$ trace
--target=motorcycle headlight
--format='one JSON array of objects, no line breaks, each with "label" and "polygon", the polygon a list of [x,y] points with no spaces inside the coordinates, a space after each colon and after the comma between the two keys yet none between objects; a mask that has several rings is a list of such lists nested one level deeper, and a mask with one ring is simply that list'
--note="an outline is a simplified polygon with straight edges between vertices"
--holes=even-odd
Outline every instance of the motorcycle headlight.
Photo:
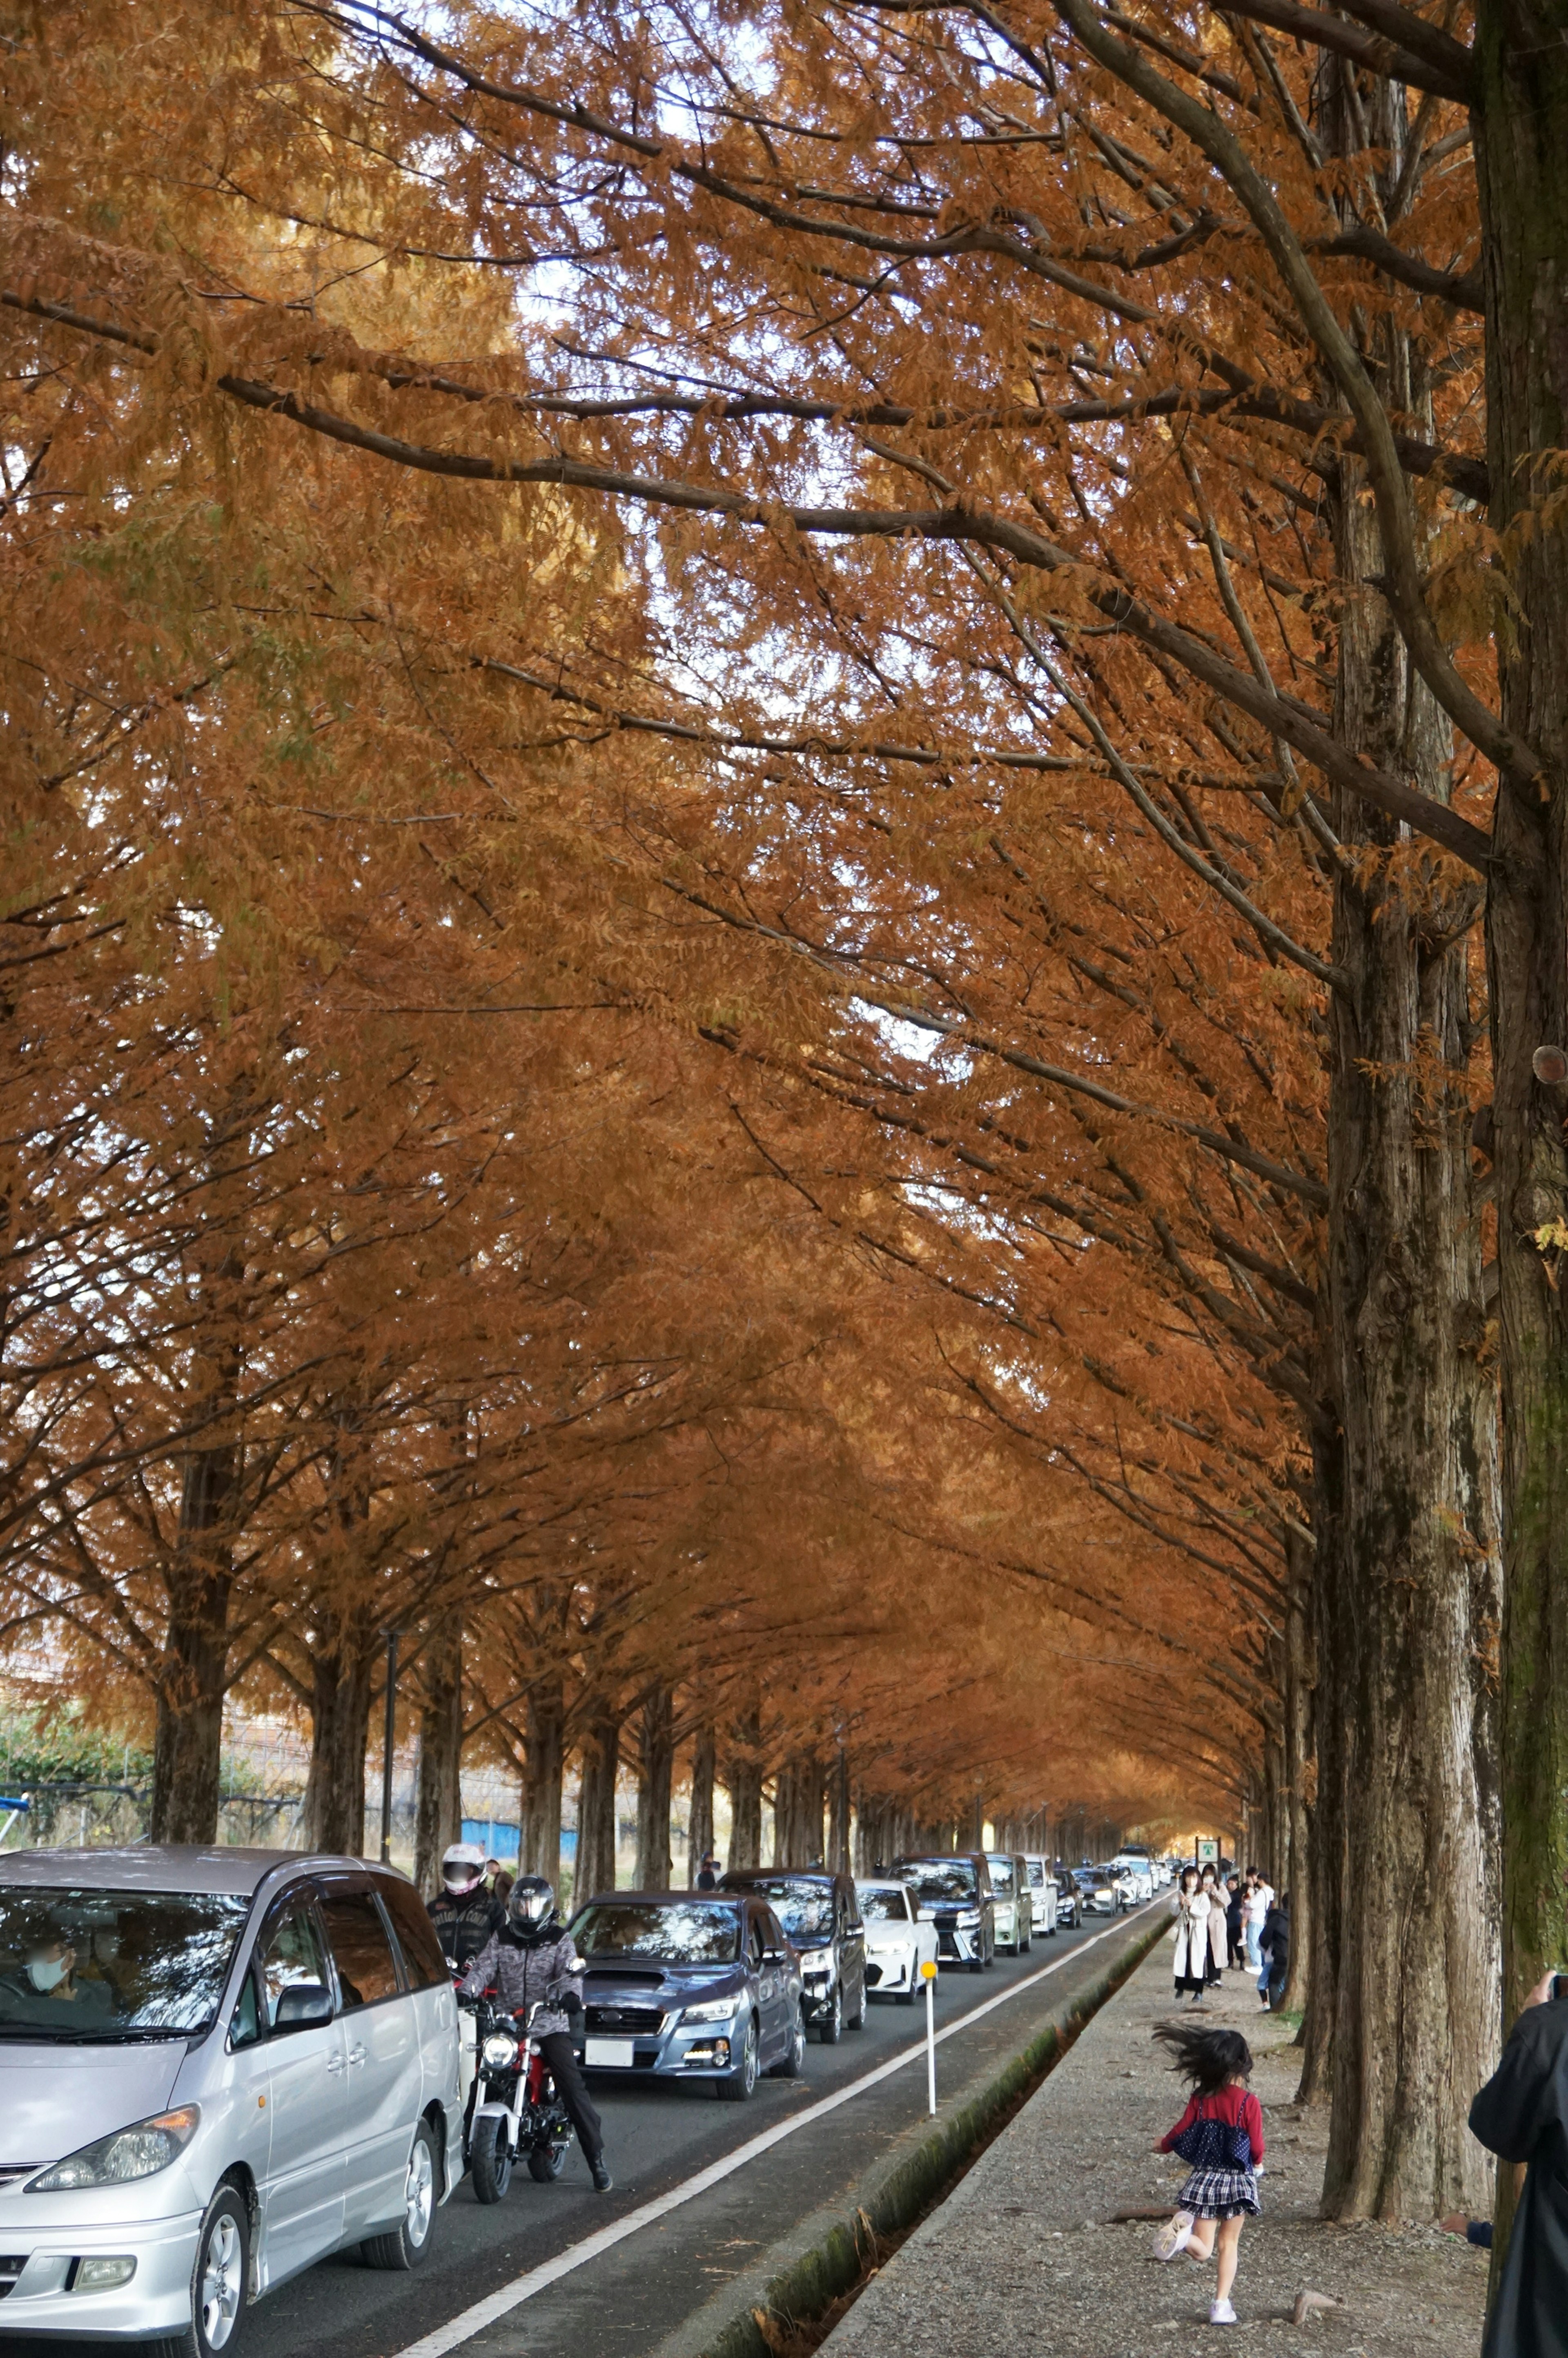
[{"label": "motorcycle headlight", "polygon": [[730,1996],[687,2006],[682,2011],[682,2024],[715,2023],[730,2019],[735,2012],[739,2001],[737,1996]]},{"label": "motorcycle headlight", "polygon": [[146,2178],[168,2167],[188,2145],[201,2118],[198,2105],[189,2104],[135,2123],[79,2149],[27,2182],[27,2191],[55,2191],[117,2184]]},{"label": "motorcycle headlight", "polygon": [[481,2061],[488,2069],[500,2070],[511,2067],[516,2061],[518,2050],[516,2040],[506,2033],[494,2033],[486,2038],[481,2051]]}]

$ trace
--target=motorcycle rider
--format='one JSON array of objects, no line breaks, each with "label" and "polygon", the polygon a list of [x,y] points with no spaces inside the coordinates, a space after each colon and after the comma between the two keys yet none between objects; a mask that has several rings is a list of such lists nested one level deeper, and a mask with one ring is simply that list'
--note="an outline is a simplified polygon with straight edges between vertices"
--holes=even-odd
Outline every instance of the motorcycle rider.
[{"label": "motorcycle rider", "polygon": [[485,1854],[478,1844],[460,1842],[449,1847],[442,1859],[443,1889],[427,1904],[443,1952],[460,1971],[466,1971],[481,1950],[504,1922],[504,1909],[484,1885]]},{"label": "motorcycle rider", "polygon": [[460,1994],[471,1997],[494,1987],[503,2006],[526,2019],[529,2007],[542,2006],[527,2033],[538,2045],[575,2128],[597,2190],[610,2191],[613,2181],[604,2158],[601,2124],[579,2071],[567,2017],[582,2010],[580,1974],[572,1973],[576,1951],[557,1915],[554,1887],[542,1876],[519,1876],[507,1898],[504,1921],[473,1959]]}]

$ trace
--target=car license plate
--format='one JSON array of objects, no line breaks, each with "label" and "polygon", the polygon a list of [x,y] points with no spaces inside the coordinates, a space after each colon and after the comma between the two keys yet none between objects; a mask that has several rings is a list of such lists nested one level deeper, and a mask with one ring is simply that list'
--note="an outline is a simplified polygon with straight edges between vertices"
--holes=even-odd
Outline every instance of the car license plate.
[{"label": "car license plate", "polygon": [[588,2068],[633,2068],[635,2044],[630,2039],[589,2037],[585,2043],[585,2063]]}]

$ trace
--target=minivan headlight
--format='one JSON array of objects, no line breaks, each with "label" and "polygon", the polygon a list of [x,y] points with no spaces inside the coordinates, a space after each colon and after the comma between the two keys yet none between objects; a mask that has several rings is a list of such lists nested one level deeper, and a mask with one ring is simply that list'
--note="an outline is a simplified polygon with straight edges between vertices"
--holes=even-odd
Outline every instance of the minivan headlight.
[{"label": "minivan headlight", "polygon": [[959,1926],[966,1929],[978,1927],[981,1920],[980,1911],[976,1908],[961,1911],[958,1915],[957,1921]]},{"label": "minivan headlight", "polygon": [[56,2191],[123,2183],[154,2175],[173,2162],[194,2136],[200,2118],[199,2106],[188,2104],[129,2125],[77,2150],[28,2181],[25,2191]]}]

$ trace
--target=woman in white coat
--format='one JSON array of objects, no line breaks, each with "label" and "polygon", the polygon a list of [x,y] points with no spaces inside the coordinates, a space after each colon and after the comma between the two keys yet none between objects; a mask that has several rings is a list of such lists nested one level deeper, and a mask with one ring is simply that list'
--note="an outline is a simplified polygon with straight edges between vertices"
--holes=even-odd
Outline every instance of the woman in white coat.
[{"label": "woman in white coat", "polygon": [[1208,1923],[1211,1903],[1201,1888],[1197,1870],[1190,1866],[1182,1872],[1175,1937],[1174,1985],[1177,1999],[1190,1996],[1195,2007],[1203,2006],[1210,1955]]},{"label": "woman in white coat", "polygon": [[1202,1871],[1200,1888],[1210,1903],[1206,1923],[1209,1951],[1206,1972],[1206,1981],[1211,1987],[1221,1985],[1227,1960],[1226,1898],[1220,1887],[1217,1868],[1206,1865]]}]

